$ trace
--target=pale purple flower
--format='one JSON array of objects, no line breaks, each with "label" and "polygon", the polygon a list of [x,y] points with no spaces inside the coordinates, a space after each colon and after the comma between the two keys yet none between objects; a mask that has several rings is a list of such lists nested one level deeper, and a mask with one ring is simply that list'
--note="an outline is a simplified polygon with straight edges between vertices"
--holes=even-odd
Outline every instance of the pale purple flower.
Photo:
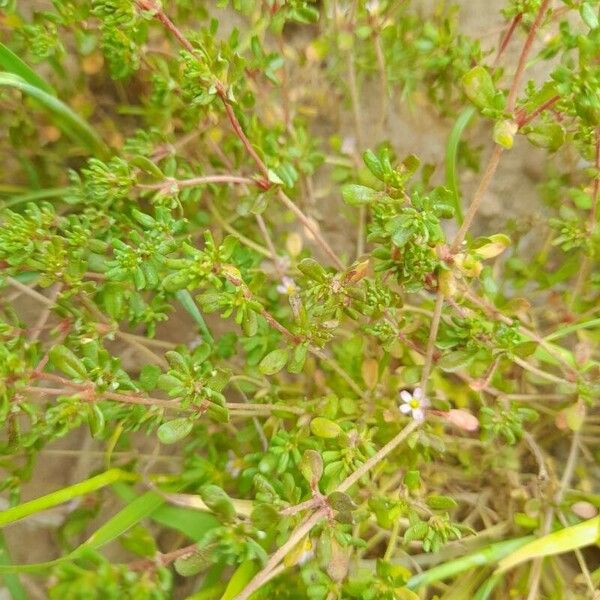
[{"label": "pale purple flower", "polygon": [[399,406],[399,409],[403,414],[412,416],[415,421],[422,422],[425,418],[425,409],[431,405],[420,387],[416,387],[412,393],[406,390],[402,390],[400,393],[401,402]]},{"label": "pale purple flower", "polygon": [[291,296],[298,292],[298,288],[295,282],[291,277],[287,276],[283,276],[280,283],[276,288],[279,293]]},{"label": "pale purple flower", "polygon": [[356,150],[356,139],[351,136],[347,136],[343,138],[341,148],[341,153],[347,155],[351,155],[355,154]]}]

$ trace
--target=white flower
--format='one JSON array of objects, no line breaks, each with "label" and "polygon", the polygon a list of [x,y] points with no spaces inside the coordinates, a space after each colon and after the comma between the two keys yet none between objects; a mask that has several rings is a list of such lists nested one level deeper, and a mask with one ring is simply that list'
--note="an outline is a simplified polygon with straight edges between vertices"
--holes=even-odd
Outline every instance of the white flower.
[{"label": "white flower", "polygon": [[203,340],[201,336],[196,336],[189,342],[188,343],[188,347],[190,350],[194,350],[196,348],[201,344]]},{"label": "white flower", "polygon": [[280,283],[276,288],[279,293],[289,295],[293,295],[298,292],[298,288],[295,282],[292,278],[287,276],[283,276]]},{"label": "white flower", "polygon": [[232,478],[237,478],[241,471],[244,465],[243,460],[235,455],[233,451],[229,450],[228,453],[228,461],[225,466],[225,470],[230,474]]},{"label": "white flower", "polygon": [[425,410],[430,404],[423,391],[420,387],[416,387],[412,393],[406,390],[400,391],[400,397],[402,401],[399,406],[399,410],[404,414],[408,415],[410,414],[415,421],[422,422],[425,418]]},{"label": "white flower", "polygon": [[379,8],[379,1],[377,0],[368,0],[370,1],[366,2],[365,7],[370,14],[372,15],[377,13]]}]

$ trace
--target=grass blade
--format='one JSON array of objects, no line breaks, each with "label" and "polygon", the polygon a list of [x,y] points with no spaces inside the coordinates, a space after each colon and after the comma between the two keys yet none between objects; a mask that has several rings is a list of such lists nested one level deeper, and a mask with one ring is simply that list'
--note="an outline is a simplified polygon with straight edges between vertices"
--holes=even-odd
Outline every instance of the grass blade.
[{"label": "grass blade", "polygon": [[56,95],[55,90],[40,76],[34,71],[18,56],[2,43],[0,43],[0,68],[8,72],[18,76],[30,84],[45,91],[47,94]]},{"label": "grass blade", "polygon": [[13,523],[26,517],[48,509],[71,500],[76,497],[84,495],[116,482],[135,479],[135,475],[119,469],[111,469],[101,474],[30,501],[21,504],[0,513],[0,528]]},{"label": "grass blade", "polygon": [[71,558],[75,558],[82,550],[89,548],[97,549],[107,544],[117,538],[139,522],[150,515],[164,503],[164,499],[158,494],[154,492],[147,492],[126,505],[123,509],[107,521],[98,529],[80,546],[71,553]]},{"label": "grass blade", "polygon": [[457,170],[457,157],[459,144],[462,134],[470,122],[476,111],[474,107],[468,107],[458,117],[450,133],[446,147],[445,170],[446,186],[453,192],[454,198],[454,206],[458,223],[462,224],[463,218],[460,191],[459,188]]},{"label": "grass blade", "polygon": [[545,341],[550,341],[555,340],[573,333],[582,329],[587,329],[596,327],[600,325],[600,318],[596,318],[594,319],[562,327],[550,334],[545,337]]},{"label": "grass blade", "polygon": [[223,595],[220,600],[234,600],[238,593],[242,591],[246,585],[259,570],[258,564],[254,561],[249,560],[240,564],[231,577]]},{"label": "grass blade", "polygon": [[509,554],[499,562],[497,572],[500,574],[522,563],[535,559],[568,552],[594,544],[598,541],[600,529],[600,516],[560,530],[534,540]]},{"label": "grass blade", "polygon": [[[166,504],[163,498],[163,504],[153,512],[150,518],[154,521],[164,526],[178,531],[186,536],[192,541],[199,541],[207,531],[215,527],[219,524],[218,520],[211,514],[207,512]],[[117,495],[127,502],[132,502],[137,497],[137,493],[129,486],[120,482],[112,486]]]},{"label": "grass blade", "polygon": [[[164,503],[164,499],[158,494],[154,492],[148,492],[130,502],[121,510],[106,522],[98,529],[82,544],[73,550],[70,554],[50,562],[21,565],[0,565],[0,574],[23,572],[35,573],[51,568],[63,562],[77,559],[87,550],[92,549],[96,550],[116,539],[144,518],[148,517]],[[108,473],[120,472],[128,475],[127,480],[133,478],[130,474],[115,468],[98,477],[104,476]],[[113,481],[120,481],[113,476]]]},{"label": "grass blade", "polygon": [[6,86],[18,89],[38,102],[55,117],[56,124],[69,136],[92,152],[103,156],[107,155],[107,148],[94,130],[78,115],[68,106],[56,97],[43,89],[32,84],[21,77],[12,73],[0,72],[0,86]]},{"label": "grass blade", "polygon": [[212,343],[214,340],[198,308],[189,291],[185,290],[180,290],[176,292],[176,296],[179,302],[192,317],[196,323],[205,342]]},{"label": "grass blade", "polygon": [[53,188],[38,190],[27,193],[16,195],[8,200],[0,201],[0,208],[8,208],[17,205],[50,198],[59,198],[65,195],[70,189],[66,187],[60,188]]},{"label": "grass blade", "polygon": [[533,535],[521,538],[499,542],[486,547],[466,556],[446,562],[440,565],[411,577],[407,583],[408,589],[416,589],[459,574],[474,567],[485,566],[497,562],[516,550],[524,546],[534,538]]}]

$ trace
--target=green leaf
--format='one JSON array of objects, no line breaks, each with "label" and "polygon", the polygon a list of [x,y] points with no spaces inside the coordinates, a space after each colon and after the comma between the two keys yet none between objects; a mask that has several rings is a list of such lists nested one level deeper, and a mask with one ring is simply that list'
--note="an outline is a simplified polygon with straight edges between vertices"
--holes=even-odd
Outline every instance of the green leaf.
[{"label": "green leaf", "polygon": [[348,204],[352,206],[356,206],[368,204],[374,201],[380,194],[380,193],[370,188],[356,184],[349,184],[342,187],[342,194],[343,200]]},{"label": "green leaf", "polygon": [[298,270],[306,276],[311,279],[318,282],[322,282],[326,280],[327,275],[325,270],[318,262],[311,258],[304,258],[298,265]]},{"label": "green leaf", "polygon": [[463,350],[459,350],[450,353],[442,357],[437,364],[443,370],[449,372],[454,372],[466,367],[474,361],[475,355],[474,353]]},{"label": "green leaf", "polygon": [[343,492],[337,491],[333,491],[327,498],[330,505],[334,510],[342,512],[351,512],[357,508],[357,506],[350,497],[350,496]]},{"label": "green leaf", "polygon": [[237,595],[243,590],[246,585],[259,570],[259,564],[255,561],[246,561],[240,564],[231,577],[223,595],[220,600],[234,600]]},{"label": "green leaf", "polygon": [[439,495],[431,495],[427,498],[426,502],[429,507],[435,510],[449,510],[457,506],[457,502],[452,498],[447,496]]},{"label": "green leaf", "polygon": [[594,9],[589,2],[583,2],[580,7],[580,14],[582,18],[585,23],[590,29],[594,29],[598,27],[599,23],[598,18],[598,8]]},{"label": "green leaf", "polygon": [[159,378],[161,374],[161,370],[158,366],[151,364],[147,364],[142,367],[140,372],[139,379],[140,386],[143,390],[148,391],[154,390],[157,386]]},{"label": "green leaf", "polygon": [[410,239],[412,237],[413,233],[412,229],[404,225],[400,225],[393,233],[391,238],[394,245],[400,248],[406,245],[406,244]]},{"label": "green leaf", "polygon": [[34,71],[19,57],[8,48],[4,44],[0,43],[0,68],[8,72],[18,76],[33,86],[39,88],[47,93],[55,96],[56,92],[45,80]]},{"label": "green leaf", "polygon": [[478,65],[465,74],[462,78],[462,83],[464,91],[468,98],[480,109],[498,110],[502,108],[503,100],[498,94],[491,76],[485,67]]},{"label": "green leaf", "polygon": [[308,346],[305,344],[300,344],[294,348],[290,361],[286,369],[291,373],[301,373],[304,367],[306,360],[308,350]]},{"label": "green leaf", "polygon": [[381,161],[371,150],[364,151],[363,157],[364,163],[374,176],[382,181],[385,175],[385,171]]},{"label": "green leaf", "polygon": [[527,127],[524,131],[529,141],[534,145],[538,147],[547,148],[550,152],[554,152],[560,148],[565,142],[566,134],[564,127],[559,123],[551,122],[549,123],[541,123]]},{"label": "green leaf", "polygon": [[404,542],[407,543],[417,540],[422,540],[426,536],[429,529],[428,524],[424,521],[418,521],[406,529],[404,536]]},{"label": "green leaf", "polygon": [[315,450],[309,449],[304,451],[299,467],[300,471],[309,484],[314,485],[321,479],[323,472],[323,460],[320,453]]},{"label": "green leaf", "polygon": [[503,252],[506,248],[510,246],[511,242],[510,238],[503,234],[495,234],[483,239],[485,241],[474,248],[476,256],[481,259],[488,259],[496,257]]},{"label": "green leaf", "polygon": [[277,373],[283,369],[287,362],[289,357],[289,351],[286,349],[276,349],[267,354],[260,362],[259,367],[260,372],[266,375],[272,375]]},{"label": "green leaf", "polygon": [[105,420],[104,415],[102,411],[96,403],[89,405],[88,413],[88,423],[91,433],[93,437],[99,437],[104,432],[105,426]]},{"label": "green leaf", "polygon": [[200,496],[207,506],[211,510],[225,521],[228,522],[232,522],[236,515],[235,507],[231,499],[223,489],[215,485],[209,484],[203,486],[200,490]]},{"label": "green leaf", "polygon": [[318,437],[329,439],[337,438],[342,432],[341,427],[335,422],[323,417],[316,417],[311,421],[310,426],[312,433]]},{"label": "green leaf", "polygon": [[514,347],[513,352],[515,355],[521,358],[525,358],[530,355],[534,354],[539,344],[534,341],[526,341],[528,342],[523,342]]},{"label": "green leaf", "polygon": [[166,445],[175,443],[186,437],[192,431],[193,423],[191,419],[183,417],[163,423],[157,430],[157,435],[161,443],[166,444]]},{"label": "green leaf", "polygon": [[177,559],[174,564],[175,569],[180,576],[187,577],[191,577],[207,569],[212,564],[211,555],[212,547],[206,548],[197,548],[191,551],[187,554]]},{"label": "green leaf", "polygon": [[63,345],[56,345],[49,351],[49,358],[55,367],[70,377],[77,379],[85,379],[87,376],[87,372],[83,363],[70,349]]},{"label": "green leaf", "polygon": [[39,102],[45,109],[53,115],[56,125],[75,141],[79,142],[92,153],[105,157],[108,153],[107,148],[98,135],[87,123],[68,106],[60,100],[43,89],[32,84],[21,77],[12,73],[0,72],[0,86],[6,86],[15,88]]}]

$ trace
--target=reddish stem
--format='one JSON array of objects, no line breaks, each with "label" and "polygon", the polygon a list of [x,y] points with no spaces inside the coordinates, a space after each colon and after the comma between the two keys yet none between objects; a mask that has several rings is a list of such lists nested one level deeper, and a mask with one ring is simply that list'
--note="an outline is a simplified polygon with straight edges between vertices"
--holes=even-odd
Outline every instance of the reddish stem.
[{"label": "reddish stem", "polygon": [[223,85],[219,82],[217,85],[217,92],[222,101],[229,120],[236,134],[241,141],[248,153],[254,161],[262,175],[268,180],[268,169],[253,147],[249,140],[245,134],[229,100],[227,97],[227,93]]},{"label": "reddish stem", "polygon": [[523,14],[519,12],[511,21],[510,25],[503,37],[500,44],[496,57],[494,61],[494,67],[498,64],[512,37],[516,28],[521,21]]},{"label": "reddish stem", "polygon": [[537,32],[542,22],[551,0],[543,0],[522,49],[511,87],[509,91],[507,102],[507,110],[510,114],[514,111],[518,92],[523,75],[526,67],[526,63]]},{"label": "reddish stem", "polygon": [[518,115],[516,121],[519,129],[527,125],[543,112],[556,104],[560,100],[560,96],[556,95],[545,102],[534,110],[528,115],[522,113]]}]

